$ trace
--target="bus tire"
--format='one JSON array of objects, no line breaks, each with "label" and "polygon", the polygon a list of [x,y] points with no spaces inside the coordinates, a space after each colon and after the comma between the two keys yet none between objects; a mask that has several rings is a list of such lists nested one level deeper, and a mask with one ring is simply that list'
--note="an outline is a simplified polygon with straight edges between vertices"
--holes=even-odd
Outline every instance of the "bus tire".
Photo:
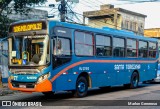
[{"label": "bus tire", "polygon": [[88,87],[88,83],[85,77],[81,76],[79,77],[78,78],[76,84],[76,90],[74,92],[74,97],[80,97],[78,98],[83,97],[87,95]]},{"label": "bus tire", "polygon": [[132,77],[131,75],[131,79],[130,88],[133,89],[138,87],[139,77],[138,73],[137,72],[133,72]]},{"label": "bus tire", "polygon": [[51,97],[55,95],[54,92],[50,91],[48,92],[42,92],[42,94],[43,94],[47,97]]}]

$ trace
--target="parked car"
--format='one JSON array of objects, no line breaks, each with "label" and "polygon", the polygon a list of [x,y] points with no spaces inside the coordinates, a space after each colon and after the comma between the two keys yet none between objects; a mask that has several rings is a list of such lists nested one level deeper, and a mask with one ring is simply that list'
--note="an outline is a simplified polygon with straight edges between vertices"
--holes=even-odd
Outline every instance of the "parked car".
[{"label": "parked car", "polygon": [[152,81],[155,82],[160,82],[160,64],[158,64],[157,77]]}]

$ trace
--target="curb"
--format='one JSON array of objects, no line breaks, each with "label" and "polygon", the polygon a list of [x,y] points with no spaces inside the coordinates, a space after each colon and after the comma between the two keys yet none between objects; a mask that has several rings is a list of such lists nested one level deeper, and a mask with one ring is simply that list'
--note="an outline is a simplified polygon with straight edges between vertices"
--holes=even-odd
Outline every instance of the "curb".
[{"label": "curb", "polygon": [[8,84],[4,84],[2,88],[0,88],[0,96],[4,96],[10,94],[18,93],[20,91],[15,91],[11,90],[8,88]]}]

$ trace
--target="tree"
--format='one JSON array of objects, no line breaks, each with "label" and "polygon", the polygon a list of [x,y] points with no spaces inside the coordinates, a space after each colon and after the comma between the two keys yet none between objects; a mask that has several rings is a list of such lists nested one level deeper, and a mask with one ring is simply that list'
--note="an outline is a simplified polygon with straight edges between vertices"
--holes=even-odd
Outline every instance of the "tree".
[{"label": "tree", "polygon": [[20,13],[22,16],[22,14],[26,14],[29,10],[29,8],[26,8],[30,6],[46,3],[45,2],[48,0],[0,0],[0,37],[4,37],[7,36],[8,27],[11,22],[13,22],[13,20],[8,18],[7,15],[7,14],[11,14],[13,11],[17,13]]}]

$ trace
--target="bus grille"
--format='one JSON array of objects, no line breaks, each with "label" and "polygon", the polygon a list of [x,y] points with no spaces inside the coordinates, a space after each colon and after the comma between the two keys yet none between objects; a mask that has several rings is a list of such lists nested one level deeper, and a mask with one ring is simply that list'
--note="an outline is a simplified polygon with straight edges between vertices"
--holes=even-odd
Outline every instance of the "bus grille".
[{"label": "bus grille", "polygon": [[37,69],[17,69],[19,70],[15,69],[11,69],[11,71],[10,72],[14,74],[21,75],[27,75],[25,74],[31,75],[38,74],[38,72],[41,72]]},{"label": "bus grille", "polygon": [[[11,82],[13,87],[20,88],[34,88],[35,86],[35,82],[21,82],[13,81]],[[26,87],[21,87],[21,86],[25,86]]]}]

